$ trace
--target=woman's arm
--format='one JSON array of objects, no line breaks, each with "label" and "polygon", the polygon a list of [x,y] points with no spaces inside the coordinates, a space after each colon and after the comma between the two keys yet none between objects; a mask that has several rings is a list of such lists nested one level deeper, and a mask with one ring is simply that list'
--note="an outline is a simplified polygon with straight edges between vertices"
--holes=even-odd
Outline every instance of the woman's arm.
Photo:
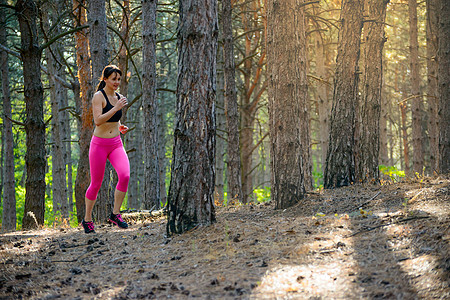
[{"label": "woman's arm", "polygon": [[126,100],[125,98],[121,98],[112,109],[107,112],[103,114],[102,112],[103,108],[103,102],[104,98],[102,94],[98,92],[94,95],[92,102],[92,103],[94,122],[96,126],[99,126],[107,122],[115,113],[123,108],[126,104]]}]

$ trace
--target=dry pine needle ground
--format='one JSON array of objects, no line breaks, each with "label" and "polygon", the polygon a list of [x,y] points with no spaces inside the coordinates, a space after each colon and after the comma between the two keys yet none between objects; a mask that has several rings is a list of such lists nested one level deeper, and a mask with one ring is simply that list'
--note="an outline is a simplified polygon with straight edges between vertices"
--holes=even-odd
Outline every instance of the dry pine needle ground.
[{"label": "dry pine needle ground", "polygon": [[217,223],[208,227],[201,227],[170,239],[165,238],[165,220],[160,217],[139,219],[128,215],[131,226],[127,231],[105,225],[97,227],[96,235],[87,235],[80,229],[49,229],[11,233],[0,235],[0,299],[185,299],[189,298],[214,299],[450,299],[450,180],[446,178],[425,178],[408,182],[379,186],[371,185],[359,186],[309,193],[302,204],[287,210],[275,211],[271,204],[217,208]]}]

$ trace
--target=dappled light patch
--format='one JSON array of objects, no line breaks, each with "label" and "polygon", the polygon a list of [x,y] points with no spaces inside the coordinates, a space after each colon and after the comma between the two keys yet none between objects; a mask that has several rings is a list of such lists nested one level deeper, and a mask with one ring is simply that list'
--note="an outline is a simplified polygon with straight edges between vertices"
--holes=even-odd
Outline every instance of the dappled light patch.
[{"label": "dappled light patch", "polygon": [[267,272],[263,278],[260,286],[254,292],[254,296],[258,298],[289,298],[289,295],[296,294],[301,294],[304,298],[316,297],[320,297],[324,294],[334,298],[344,298],[348,292],[348,296],[352,294],[351,290],[355,288],[348,278],[352,271],[348,268],[344,268],[338,263],[331,263],[327,264],[282,265],[276,266]]}]

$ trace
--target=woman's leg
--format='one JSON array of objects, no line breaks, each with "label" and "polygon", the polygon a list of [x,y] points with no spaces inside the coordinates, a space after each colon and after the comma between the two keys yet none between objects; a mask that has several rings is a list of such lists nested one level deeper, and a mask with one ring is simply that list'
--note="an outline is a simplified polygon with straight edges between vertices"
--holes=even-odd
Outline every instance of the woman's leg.
[{"label": "woman's leg", "polygon": [[130,167],[128,157],[122,145],[111,152],[108,158],[116,171],[118,176],[118,183],[114,194],[115,196],[113,214],[120,214],[120,208],[122,204],[126,194],[130,177]]},{"label": "woman's leg", "polygon": [[107,157],[108,153],[106,147],[99,144],[93,143],[91,141],[89,155],[90,172],[91,178],[91,182],[86,192],[85,201],[85,221],[92,221],[92,211],[99,191],[103,180]]}]

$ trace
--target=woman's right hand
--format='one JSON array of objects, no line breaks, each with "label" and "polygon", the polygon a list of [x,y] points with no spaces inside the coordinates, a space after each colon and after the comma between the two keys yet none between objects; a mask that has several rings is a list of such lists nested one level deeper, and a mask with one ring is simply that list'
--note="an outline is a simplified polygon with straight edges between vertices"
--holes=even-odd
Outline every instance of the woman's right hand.
[{"label": "woman's right hand", "polygon": [[120,110],[128,104],[128,102],[127,98],[126,98],[122,96],[118,100],[115,106],[116,108],[117,106],[118,110]]}]

